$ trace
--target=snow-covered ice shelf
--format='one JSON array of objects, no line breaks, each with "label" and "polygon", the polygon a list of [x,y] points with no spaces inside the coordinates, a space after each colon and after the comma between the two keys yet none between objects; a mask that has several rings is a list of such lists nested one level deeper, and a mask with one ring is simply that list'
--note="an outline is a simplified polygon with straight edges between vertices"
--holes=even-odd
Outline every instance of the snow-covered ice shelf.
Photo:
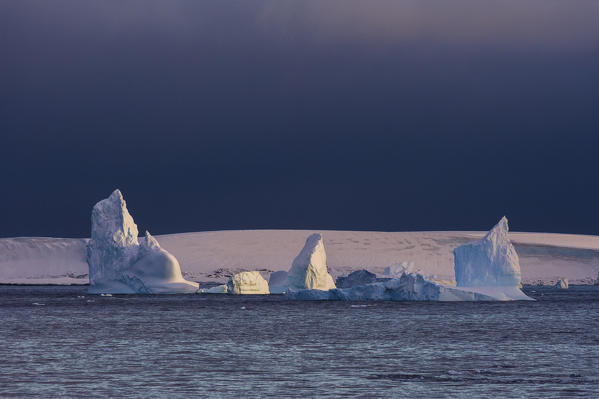
[{"label": "snow-covered ice shelf", "polygon": [[[327,255],[328,272],[334,277],[346,275],[355,270],[365,269],[383,276],[386,267],[403,262],[414,262],[414,268],[427,275],[433,275],[439,280],[454,280],[454,264],[453,249],[483,237],[487,232],[384,232],[281,230],[244,230],[185,233],[154,236],[162,247],[178,259],[185,279],[197,281],[212,281],[225,284],[230,276],[241,271],[262,270],[266,275],[272,271],[288,271],[293,260],[302,248],[308,236],[315,232],[322,233]],[[87,239],[23,237],[0,239],[0,283],[25,284],[88,284],[88,266],[86,262]],[[559,278],[567,278],[570,284],[593,284],[599,271],[599,236],[544,233],[530,233],[510,232],[509,236],[519,256],[523,284],[538,283],[555,284]]]}]

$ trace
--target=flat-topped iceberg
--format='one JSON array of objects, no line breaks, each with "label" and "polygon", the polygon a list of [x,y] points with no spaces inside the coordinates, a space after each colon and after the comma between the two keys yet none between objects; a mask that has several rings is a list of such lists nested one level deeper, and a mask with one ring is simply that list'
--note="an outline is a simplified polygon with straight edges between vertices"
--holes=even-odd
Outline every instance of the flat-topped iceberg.
[{"label": "flat-topped iceberg", "polygon": [[87,262],[89,266],[90,293],[105,293],[120,294],[143,293],[150,294],[173,293],[195,293],[198,289],[198,284],[184,279],[181,273],[180,265],[174,256],[162,248],[156,240],[146,231],[146,237],[138,241],[138,231],[137,226],[128,211],[121,192],[117,189],[106,199],[99,202],[93,207],[91,220],[92,224],[91,238],[87,246]]},{"label": "flat-topped iceberg", "polygon": [[456,285],[458,289],[482,293],[491,296],[497,300],[515,300],[530,299],[520,290],[521,282],[521,273],[518,255],[508,236],[509,231],[507,218],[503,217],[482,239],[457,247],[454,251],[454,266]]},{"label": "flat-topped iceberg", "polygon": [[248,271],[235,274],[227,281],[227,293],[236,295],[259,294],[270,294],[268,282],[263,278],[259,272],[255,271]]},{"label": "flat-topped iceberg", "polygon": [[322,236],[316,232],[308,237],[303,248],[293,262],[288,274],[285,286],[290,290],[295,290],[310,289],[326,291],[335,288],[335,283],[332,277],[328,272],[326,261],[326,254]]}]

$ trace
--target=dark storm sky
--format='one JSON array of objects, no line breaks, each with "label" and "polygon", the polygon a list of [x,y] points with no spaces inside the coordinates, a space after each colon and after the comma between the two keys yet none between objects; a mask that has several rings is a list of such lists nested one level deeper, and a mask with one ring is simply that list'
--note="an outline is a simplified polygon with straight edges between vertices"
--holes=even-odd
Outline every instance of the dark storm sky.
[{"label": "dark storm sky", "polygon": [[2,173],[0,204],[0,236],[88,236],[91,206],[120,187],[139,226],[156,234],[188,231],[258,228],[405,230],[488,229],[505,213],[513,230],[599,234],[599,1],[529,1],[263,0],[98,0],[0,0],[0,166]]}]

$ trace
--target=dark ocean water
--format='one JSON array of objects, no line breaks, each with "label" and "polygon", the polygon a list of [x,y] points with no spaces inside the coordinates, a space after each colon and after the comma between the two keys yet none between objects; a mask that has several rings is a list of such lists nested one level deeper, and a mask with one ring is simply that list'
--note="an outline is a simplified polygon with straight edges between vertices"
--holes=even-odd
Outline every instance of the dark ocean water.
[{"label": "dark ocean water", "polygon": [[0,397],[264,397],[539,397],[599,397],[599,289],[595,287],[574,287],[561,291],[546,287],[525,288],[538,302],[480,303],[411,303],[289,302],[278,296],[237,297],[213,295],[104,297],[86,294],[87,287],[22,287],[4,286],[0,288]]}]

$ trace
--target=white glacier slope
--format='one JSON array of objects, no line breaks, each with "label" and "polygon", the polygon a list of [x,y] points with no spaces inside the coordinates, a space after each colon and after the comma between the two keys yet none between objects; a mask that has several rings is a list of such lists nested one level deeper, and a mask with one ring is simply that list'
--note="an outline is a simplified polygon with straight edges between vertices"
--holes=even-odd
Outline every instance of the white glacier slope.
[{"label": "white glacier slope", "polygon": [[518,255],[508,236],[509,229],[507,218],[503,217],[482,239],[457,247],[454,251],[454,265],[456,288],[461,290],[480,293],[491,296],[497,300],[523,300],[530,299],[520,290],[521,278],[521,273]]},{"label": "white glacier slope", "polygon": [[[321,231],[326,249],[328,271],[334,278],[364,268],[382,277],[386,268],[402,262],[407,267],[392,267],[389,277],[400,277],[401,273],[417,271],[435,281],[443,283],[455,282],[453,249],[483,237],[487,232],[450,231],[446,232],[376,232],[354,231]],[[155,235],[161,246],[178,259],[184,279],[189,280],[226,284],[228,277],[242,271],[263,269],[267,272],[282,272],[273,277],[283,278],[298,251],[297,244],[313,232],[304,230],[245,230],[240,231],[217,231]],[[88,266],[86,262],[86,247],[88,239],[22,237],[18,238],[0,238],[0,284],[88,284]],[[554,285],[562,277],[568,278],[570,284],[595,284],[599,269],[599,236],[546,233],[509,232],[509,237],[519,256],[523,284],[537,284]],[[270,286],[271,293],[275,292],[274,285],[280,285],[280,280],[275,280]]]},{"label": "white glacier slope", "polygon": [[56,284],[60,285],[83,284],[88,284],[88,266],[86,260],[86,251],[87,239],[52,238],[40,237],[21,237],[17,238],[8,238],[0,239],[0,284],[28,284],[33,285]]},{"label": "white glacier slope", "polygon": [[198,291],[198,283],[186,281],[183,277],[177,259],[167,251],[161,248],[157,240],[146,231],[146,237],[139,242],[138,237],[138,229],[127,209],[126,204],[120,191],[116,190],[107,198],[97,203],[92,209],[92,236],[87,245],[87,260],[89,267],[89,293],[96,293],[128,294],[135,293],[157,294],[168,293],[192,293]]},{"label": "white glacier slope", "polygon": [[323,240],[320,234],[317,233],[309,235],[303,248],[294,260],[288,274],[286,286],[290,289],[294,290],[305,289],[313,289],[326,291],[335,287],[334,281],[327,268],[327,259]]},{"label": "white glacier slope", "polygon": [[258,271],[250,271],[238,273],[229,278],[227,285],[227,293],[237,295],[246,295],[250,294],[259,295],[265,295],[270,293],[268,283],[261,275]]}]

